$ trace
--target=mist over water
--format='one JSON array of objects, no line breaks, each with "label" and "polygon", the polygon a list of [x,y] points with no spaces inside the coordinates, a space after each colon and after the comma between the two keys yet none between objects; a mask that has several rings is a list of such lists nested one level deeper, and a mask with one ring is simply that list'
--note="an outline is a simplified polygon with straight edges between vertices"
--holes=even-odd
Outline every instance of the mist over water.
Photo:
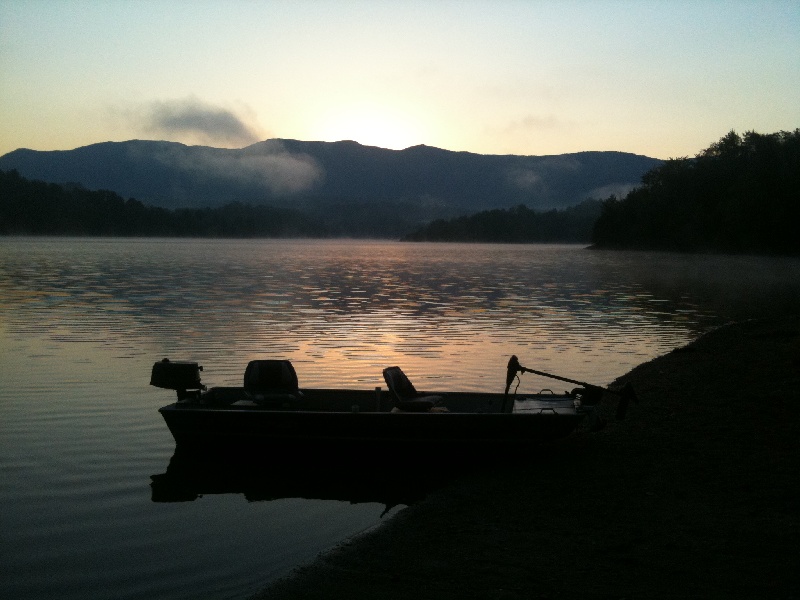
[{"label": "mist over water", "polygon": [[[148,386],[151,364],[164,357],[199,361],[205,368],[203,379],[208,385],[240,385],[247,361],[257,358],[288,358],[294,362],[302,386],[371,388],[383,384],[381,370],[399,364],[420,389],[502,391],[507,358],[513,352],[526,366],[601,385],[731,319],[751,318],[791,311],[800,305],[800,261],[793,259],[589,251],[577,246],[420,244],[357,241],[24,239],[0,240],[0,495],[4,508],[0,594],[17,598],[189,597],[240,598],[340,540],[378,522],[385,507],[378,503],[287,498],[250,503],[237,493],[207,495],[188,503],[152,503],[149,476],[165,472],[175,445],[156,408],[172,401],[171,393]],[[525,374],[520,391],[536,391],[554,383]]]}]

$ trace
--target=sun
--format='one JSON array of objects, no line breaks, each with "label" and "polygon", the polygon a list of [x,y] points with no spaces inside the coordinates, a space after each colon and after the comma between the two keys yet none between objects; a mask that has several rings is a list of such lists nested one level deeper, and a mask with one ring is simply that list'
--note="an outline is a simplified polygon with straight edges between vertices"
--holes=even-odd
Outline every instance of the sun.
[{"label": "sun", "polygon": [[334,112],[327,116],[320,129],[322,141],[332,141],[351,140],[356,141],[364,145],[375,146],[388,149],[401,150],[422,143],[418,126],[406,115],[392,113],[388,111],[371,107],[356,107]]}]

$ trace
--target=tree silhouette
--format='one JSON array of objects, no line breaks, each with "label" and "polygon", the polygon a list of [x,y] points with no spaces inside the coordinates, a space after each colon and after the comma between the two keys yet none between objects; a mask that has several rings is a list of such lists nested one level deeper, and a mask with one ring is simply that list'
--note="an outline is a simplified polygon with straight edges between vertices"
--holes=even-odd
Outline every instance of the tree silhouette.
[{"label": "tree silhouette", "polygon": [[11,235],[135,236],[219,237],[319,237],[327,235],[327,228],[316,219],[290,209],[234,203],[218,208],[170,210],[146,205],[134,199],[125,200],[112,191],[90,191],[74,184],[63,186],[25,179],[14,170],[0,173],[0,234]]},{"label": "tree silhouette", "polygon": [[405,237],[409,241],[493,242],[514,243],[550,242],[588,242],[591,237],[592,228],[600,212],[601,206],[600,201],[588,200],[576,206],[560,211],[537,212],[522,204],[509,209],[497,209],[460,217],[450,220],[437,220]]},{"label": "tree silhouette", "polygon": [[611,197],[604,202],[601,214],[595,225],[592,240],[597,247],[743,253],[800,254],[800,239],[794,230],[800,221],[800,128],[790,132],[763,134],[748,132],[741,136],[733,130],[693,158],[672,159],[645,174],[641,185],[622,199]]}]

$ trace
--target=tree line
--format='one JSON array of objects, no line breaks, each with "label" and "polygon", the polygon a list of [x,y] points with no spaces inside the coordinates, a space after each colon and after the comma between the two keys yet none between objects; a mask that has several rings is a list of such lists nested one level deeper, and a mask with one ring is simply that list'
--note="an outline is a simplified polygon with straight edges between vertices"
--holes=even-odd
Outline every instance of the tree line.
[{"label": "tree line", "polygon": [[171,210],[147,205],[134,199],[124,199],[110,190],[90,191],[77,184],[62,185],[28,180],[13,170],[6,172],[0,171],[0,235],[140,236],[187,237],[325,237],[328,233],[327,227],[318,220],[293,209],[264,206],[255,206],[234,202],[218,208],[188,209]]},{"label": "tree line", "polygon": [[507,209],[496,209],[448,220],[438,219],[404,237],[404,241],[427,241],[529,243],[588,243],[591,239],[593,227],[600,213],[602,206],[601,202],[596,200],[586,200],[580,204],[563,210],[553,210],[540,212],[530,209],[523,204]]},{"label": "tree line", "polygon": [[[413,207],[400,205],[330,203],[324,205],[326,212],[247,204],[234,202],[218,208],[186,209],[169,209],[147,205],[135,199],[124,199],[115,192],[106,190],[93,191],[76,184],[61,185],[29,180],[14,170],[0,173],[0,235],[29,235],[207,237],[249,238],[261,237],[326,237],[343,235],[350,231],[386,237],[400,235],[414,225],[406,218]],[[492,242],[588,242],[601,208],[600,201],[589,201],[562,211],[535,212],[522,205],[506,210],[492,210],[448,221],[437,220],[407,236],[409,240]],[[382,231],[362,221],[367,213],[395,226]]]},{"label": "tree line", "polygon": [[604,202],[592,236],[593,245],[602,248],[651,249],[697,252],[800,254],[800,236],[797,229],[800,224],[800,129],[769,134],[748,132],[741,136],[733,130],[693,158],[671,159],[645,174],[641,185],[621,199],[612,196]]}]

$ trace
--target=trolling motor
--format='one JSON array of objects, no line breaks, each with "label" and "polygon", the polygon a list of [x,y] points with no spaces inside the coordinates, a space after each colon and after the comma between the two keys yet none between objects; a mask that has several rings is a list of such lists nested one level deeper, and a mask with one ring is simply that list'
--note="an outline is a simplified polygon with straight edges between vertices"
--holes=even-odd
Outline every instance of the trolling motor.
[{"label": "trolling motor", "polygon": [[508,395],[509,390],[513,381],[516,376],[517,372],[523,372],[525,368],[521,366],[516,355],[512,355],[508,361],[505,391],[504,394]]},{"label": "trolling motor", "polygon": [[630,402],[638,403],[638,398],[630,382],[626,383],[621,390],[614,390],[547,373],[524,367],[520,364],[516,355],[512,355],[508,361],[505,392],[506,396],[517,373],[527,372],[582,386],[582,393],[585,404],[595,404],[599,402],[604,391],[620,396],[615,416],[618,421],[624,419]]}]

